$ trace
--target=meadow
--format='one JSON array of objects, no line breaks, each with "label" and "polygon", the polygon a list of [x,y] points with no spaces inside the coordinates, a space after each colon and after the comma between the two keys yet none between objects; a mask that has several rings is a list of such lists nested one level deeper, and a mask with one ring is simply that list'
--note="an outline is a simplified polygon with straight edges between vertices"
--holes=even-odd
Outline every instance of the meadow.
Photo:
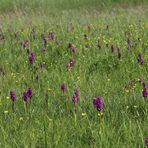
[{"label": "meadow", "polygon": [[147,0],[124,0],[108,0],[104,1],[98,0],[56,0],[58,1],[50,0],[20,0],[0,0],[0,148],[14,148],[18,147],[31,148],[37,147],[38,148],[83,148],[142,148],[148,146],[148,45],[148,4]]}]

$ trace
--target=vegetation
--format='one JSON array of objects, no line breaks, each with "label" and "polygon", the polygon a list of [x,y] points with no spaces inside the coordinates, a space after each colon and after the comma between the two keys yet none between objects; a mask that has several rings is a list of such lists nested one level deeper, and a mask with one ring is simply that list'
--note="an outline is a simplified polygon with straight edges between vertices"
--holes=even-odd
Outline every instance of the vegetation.
[{"label": "vegetation", "polygon": [[142,1],[138,0],[125,1],[117,0],[106,0],[105,2],[100,0],[55,0],[35,0],[31,1],[27,0],[16,0],[12,1],[8,0],[1,0],[0,9],[0,77],[0,140],[0,147],[57,147],[59,148],[72,147],[120,148],[125,147],[133,148],[144,147],[148,143],[146,137],[148,137],[147,125],[148,121],[148,56],[148,43],[147,39],[148,31],[148,9],[147,0]]}]

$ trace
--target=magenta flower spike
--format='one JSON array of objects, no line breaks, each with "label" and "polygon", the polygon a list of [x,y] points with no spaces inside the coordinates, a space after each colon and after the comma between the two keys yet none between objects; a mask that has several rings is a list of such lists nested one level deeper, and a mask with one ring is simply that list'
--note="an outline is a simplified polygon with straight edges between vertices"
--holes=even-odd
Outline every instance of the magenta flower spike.
[{"label": "magenta flower spike", "polygon": [[102,98],[99,96],[98,96],[94,98],[93,101],[94,107],[96,107],[96,108],[100,113],[103,109],[104,104]]}]

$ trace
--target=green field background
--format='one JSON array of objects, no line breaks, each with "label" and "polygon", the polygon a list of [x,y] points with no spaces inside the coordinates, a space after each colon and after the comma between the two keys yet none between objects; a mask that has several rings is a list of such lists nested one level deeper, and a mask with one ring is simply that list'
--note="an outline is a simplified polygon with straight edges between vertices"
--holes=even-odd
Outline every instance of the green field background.
[{"label": "green field background", "polygon": [[148,1],[146,0],[31,0],[33,1],[29,0],[1,0],[0,3],[0,12],[2,13],[11,11],[15,11],[19,10],[24,11],[36,11],[34,12],[40,11],[48,13],[52,13],[56,11],[68,9],[80,9],[84,8],[89,9],[91,8],[96,9],[100,11],[106,8],[110,8],[114,6],[119,5],[123,7],[138,5],[144,5],[148,3]]}]

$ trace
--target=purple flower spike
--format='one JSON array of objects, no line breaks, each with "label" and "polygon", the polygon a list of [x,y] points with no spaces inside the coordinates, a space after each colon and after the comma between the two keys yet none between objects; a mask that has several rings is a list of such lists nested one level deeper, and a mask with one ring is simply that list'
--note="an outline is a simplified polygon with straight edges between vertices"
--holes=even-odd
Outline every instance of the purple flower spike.
[{"label": "purple flower spike", "polygon": [[137,60],[139,61],[137,62],[141,62],[142,58],[141,54],[138,54]]},{"label": "purple flower spike", "polygon": [[86,43],[85,48],[89,48],[89,44],[87,44]]},{"label": "purple flower spike", "polygon": [[29,98],[28,99],[28,95],[26,91],[24,93],[23,91],[22,97],[25,102],[27,102]]},{"label": "purple flower spike", "polygon": [[30,98],[31,98],[33,94],[32,89],[33,88],[28,88],[27,92],[27,96]]},{"label": "purple flower spike", "polygon": [[87,39],[87,35],[85,34],[83,35],[84,39]]},{"label": "purple flower spike", "polygon": [[143,89],[147,87],[146,86],[145,82],[142,82]]},{"label": "purple flower spike", "polygon": [[74,90],[74,94],[78,99],[79,95],[79,91],[78,88],[75,88]]},{"label": "purple flower spike", "polygon": [[43,53],[47,50],[44,48],[42,48],[41,51]]},{"label": "purple flower spike", "polygon": [[27,46],[28,40],[25,40],[23,46],[23,48],[26,48]]},{"label": "purple flower spike", "polygon": [[66,91],[66,84],[64,82],[61,86],[61,90],[64,94]]},{"label": "purple flower spike", "polygon": [[148,91],[145,87],[142,92],[144,98],[147,98],[148,96]]},{"label": "purple flower spike", "polygon": [[78,97],[75,95],[73,95],[72,100],[72,101],[74,104],[75,105],[76,105],[78,101]]},{"label": "purple flower spike", "polygon": [[0,70],[3,76],[7,73],[5,71],[3,68],[1,69]]},{"label": "purple flower spike", "polygon": [[139,53],[137,59],[140,64],[143,65],[144,64],[144,60],[142,59],[142,55],[140,54]]},{"label": "purple flower spike", "polygon": [[68,45],[69,50],[72,46],[72,44],[70,42]]},{"label": "purple flower spike", "polygon": [[39,75],[37,73],[36,78],[36,80],[39,80]]},{"label": "purple flower spike", "polygon": [[75,49],[70,42],[68,45],[69,50],[70,48],[70,52],[71,54],[75,53]]},{"label": "purple flower spike", "polygon": [[118,48],[118,59],[121,60],[121,50],[122,49]]},{"label": "purple flower spike", "polygon": [[101,45],[99,40],[98,43],[98,48],[101,49]]},{"label": "purple flower spike", "polygon": [[45,38],[43,38],[45,48],[47,46],[48,42],[49,41]]},{"label": "purple flower spike", "polygon": [[44,69],[44,63],[41,63],[40,65],[42,72]]},{"label": "purple flower spike", "polygon": [[75,64],[74,60],[71,58],[68,63],[67,66],[67,68],[73,68]]},{"label": "purple flower spike", "polygon": [[16,96],[14,91],[12,89],[10,92],[10,99],[14,102],[16,100]]},{"label": "purple flower spike", "polygon": [[130,51],[131,47],[132,46],[128,45],[127,50]]},{"label": "purple flower spike", "polygon": [[75,49],[76,48],[72,47],[70,49],[71,54],[75,53]]},{"label": "purple flower spike", "polygon": [[75,88],[74,90],[74,94],[72,98],[72,102],[74,103],[75,106],[78,102],[79,95],[79,91],[78,88]]},{"label": "purple flower spike", "polygon": [[111,52],[114,53],[114,45],[111,45]]},{"label": "purple flower spike", "polygon": [[148,137],[146,137],[145,140],[145,145],[148,146]]},{"label": "purple flower spike", "polygon": [[54,32],[50,32],[48,36],[49,40],[54,40]]},{"label": "purple flower spike", "polygon": [[34,64],[33,63],[35,59],[35,54],[32,52],[30,52],[28,56],[28,57],[30,64]]},{"label": "purple flower spike", "polygon": [[96,107],[99,112],[101,112],[103,108],[103,101],[101,97],[99,96],[98,96],[94,98],[93,101],[94,106]]},{"label": "purple flower spike", "polygon": [[140,65],[144,65],[144,60],[142,58],[140,63],[142,64]]}]

